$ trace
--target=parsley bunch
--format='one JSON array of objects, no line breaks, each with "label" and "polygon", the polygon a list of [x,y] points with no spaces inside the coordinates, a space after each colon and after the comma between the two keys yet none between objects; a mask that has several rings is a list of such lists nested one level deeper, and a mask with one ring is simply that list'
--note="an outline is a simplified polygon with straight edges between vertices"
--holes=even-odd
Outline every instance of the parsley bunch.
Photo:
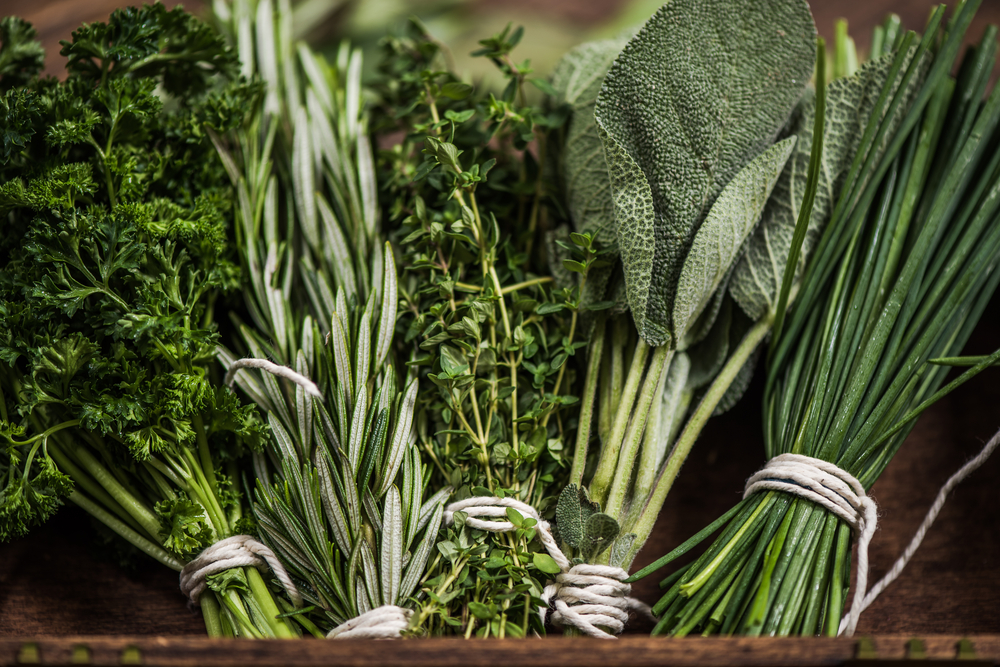
[{"label": "parsley bunch", "polygon": [[[83,25],[63,47],[69,73],[65,82],[39,77],[41,51],[29,26],[15,18],[0,23],[0,111],[5,129],[0,175],[0,539],[14,539],[47,520],[67,497],[136,547],[177,571],[206,546],[243,530],[244,509],[234,483],[237,456],[260,440],[263,428],[251,408],[209,380],[218,337],[213,322],[215,300],[239,284],[226,223],[232,191],[208,135],[208,127],[223,132],[239,122],[258,89],[240,80],[237,59],[213,29],[181,10],[155,5],[114,11],[108,22]],[[259,572],[253,568],[238,568],[209,577],[210,592],[200,599],[210,635],[292,636]]]}]

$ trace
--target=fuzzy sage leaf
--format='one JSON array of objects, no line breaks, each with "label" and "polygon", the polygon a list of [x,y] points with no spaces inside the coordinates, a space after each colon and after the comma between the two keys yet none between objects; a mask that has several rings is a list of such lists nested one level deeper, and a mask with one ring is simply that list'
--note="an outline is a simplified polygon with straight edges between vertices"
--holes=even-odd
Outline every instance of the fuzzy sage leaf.
[{"label": "fuzzy sage leaf", "polygon": [[789,137],[766,150],[738,173],[721,193],[695,236],[680,274],[674,299],[673,326],[679,339],[703,311],[741,250],[744,241],[756,225],[772,191],[796,143],[796,137]]},{"label": "fuzzy sage leaf", "polygon": [[[811,95],[801,103],[794,127],[798,142],[763,212],[760,225],[749,241],[747,252],[738,263],[730,283],[730,292],[743,311],[755,320],[774,310],[797,219],[805,191],[814,132],[815,100]],[[829,216],[843,181],[858,149],[861,138],[892,64],[892,54],[867,63],[852,76],[835,80],[828,85],[820,177],[799,265],[799,273]],[[890,132],[900,122],[908,107],[903,103],[891,121]],[[906,97],[911,97],[920,81],[916,76]]]},{"label": "fuzzy sage leaf", "polygon": [[572,108],[567,128],[563,161],[563,176],[565,180],[566,200],[576,230],[589,233],[604,247],[617,247],[617,241],[609,175],[605,164],[604,149],[594,117],[594,108],[606,74],[617,56],[627,43],[629,36],[585,43],[568,52],[560,61],[552,75],[552,86],[559,94],[560,99]]},{"label": "fuzzy sage leaf", "polygon": [[673,322],[674,294],[686,255],[705,216],[725,185],[750,161],[771,143],[788,118],[810,74],[815,30],[807,5],[802,0],[772,0],[768,2],[709,0],[676,0],[662,7],[627,45],[606,76],[595,110],[611,181],[618,236],[630,306],[641,336],[652,344],[662,344],[678,336]]}]

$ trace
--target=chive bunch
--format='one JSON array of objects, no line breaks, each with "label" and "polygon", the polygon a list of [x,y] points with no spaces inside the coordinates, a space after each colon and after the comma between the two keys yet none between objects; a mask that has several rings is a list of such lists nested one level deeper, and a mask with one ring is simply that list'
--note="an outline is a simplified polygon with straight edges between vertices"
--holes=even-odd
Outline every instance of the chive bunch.
[{"label": "chive bunch", "polygon": [[[978,1],[964,3],[946,26],[941,25],[945,7],[936,8],[922,41],[911,32],[901,39],[893,65],[829,223],[815,251],[797,299],[783,320],[779,314],[769,356],[764,402],[764,424],[767,459],[789,452],[833,462],[870,489],[927,406],[996,360],[1000,353],[988,356],[943,388],[947,368],[927,362],[958,354],[997,287],[1000,256],[1000,154],[997,150],[1000,95],[998,88],[981,104],[996,56],[996,28],[988,29],[980,44],[968,51],[956,80],[948,76]],[[752,495],[683,545],[638,575],[642,576],[676,558],[721,527],[722,533],[700,558],[670,575],[661,584],[667,591],[653,610],[660,620],[653,634],[685,635],[693,632],[759,635],[837,635],[848,594],[851,545],[851,527],[818,505],[782,492],[768,491]],[[927,74],[901,124],[893,133],[887,121],[905,101],[905,92],[927,67]]]}]

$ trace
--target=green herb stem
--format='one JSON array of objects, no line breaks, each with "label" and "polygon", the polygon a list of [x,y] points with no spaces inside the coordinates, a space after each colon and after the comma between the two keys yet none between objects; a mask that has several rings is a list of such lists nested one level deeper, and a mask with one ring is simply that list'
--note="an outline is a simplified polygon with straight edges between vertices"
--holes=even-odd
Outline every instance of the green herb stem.
[{"label": "green herb stem", "polygon": [[635,463],[643,437],[652,402],[659,399],[662,392],[663,381],[675,352],[671,345],[664,345],[654,348],[646,375],[625,436],[623,445],[620,452],[611,488],[605,506],[605,512],[611,516],[617,518],[622,516],[627,493],[632,481]]},{"label": "green herb stem", "polygon": [[643,503],[633,525],[622,527],[627,532],[635,532],[637,536],[626,562],[630,562],[649,536],[669,491],[680,469],[693,447],[705,424],[743,366],[770,331],[773,317],[769,314],[760,319],[746,334],[708,389],[675,443],[664,467],[658,476],[652,492],[645,502],[639,499],[635,501]]},{"label": "green herb stem", "polygon": [[259,571],[253,567],[244,567],[243,571],[247,578],[252,596],[261,609],[269,626],[276,637],[285,639],[299,636],[290,627],[287,620],[279,617],[281,613]]},{"label": "green herb stem", "polygon": [[69,500],[80,507],[123,538],[137,548],[173,570],[180,572],[183,568],[183,564],[177,560],[160,547],[153,543],[79,492],[75,491],[69,495]]},{"label": "green herb stem", "polygon": [[636,346],[622,392],[621,398],[617,404],[614,421],[608,440],[603,443],[598,465],[590,485],[591,498],[603,505],[606,498],[616,470],[623,439],[632,414],[632,410],[644,373],[650,347],[645,341],[640,339]]},{"label": "green herb stem", "polygon": [[121,507],[141,525],[149,536],[158,536],[161,530],[160,521],[144,503],[136,498],[118,482],[110,472],[84,447],[70,444],[74,457],[81,465],[84,471],[90,475],[98,484],[106,490]]},{"label": "green herb stem", "polygon": [[601,316],[596,323],[590,340],[588,364],[585,379],[585,383],[582,397],[576,442],[569,482],[578,486],[582,486],[587,459],[587,453],[593,425],[593,413],[603,355],[605,336],[607,325],[606,319]]}]

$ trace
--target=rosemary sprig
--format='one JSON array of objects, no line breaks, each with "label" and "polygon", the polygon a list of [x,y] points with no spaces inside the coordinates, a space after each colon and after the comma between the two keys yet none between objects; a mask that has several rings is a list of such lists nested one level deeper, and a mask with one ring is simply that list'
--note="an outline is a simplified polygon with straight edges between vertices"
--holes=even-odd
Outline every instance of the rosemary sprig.
[{"label": "rosemary sprig", "polygon": [[[233,35],[256,34],[256,44],[239,42],[245,72],[259,71],[266,85],[265,101],[239,133],[231,150],[220,139],[217,144],[239,194],[238,225],[243,264],[252,284],[245,299],[255,326],[238,323],[242,345],[255,357],[272,359],[315,381],[323,398],[316,401],[305,388],[266,374],[238,371],[235,381],[267,414],[272,436],[265,454],[254,457],[256,516],[261,535],[284,562],[314,610],[292,615],[315,635],[382,605],[406,605],[415,591],[437,537],[447,491],[425,498],[427,478],[411,432],[418,381],[412,375],[399,377],[392,352],[397,300],[396,269],[391,247],[380,240],[374,166],[367,131],[367,112],[360,102],[361,52],[342,45],[334,66],[304,45],[295,50],[287,38],[290,15],[265,2],[236,2],[231,13]],[[224,351],[222,360],[231,365],[234,355]]]}]

